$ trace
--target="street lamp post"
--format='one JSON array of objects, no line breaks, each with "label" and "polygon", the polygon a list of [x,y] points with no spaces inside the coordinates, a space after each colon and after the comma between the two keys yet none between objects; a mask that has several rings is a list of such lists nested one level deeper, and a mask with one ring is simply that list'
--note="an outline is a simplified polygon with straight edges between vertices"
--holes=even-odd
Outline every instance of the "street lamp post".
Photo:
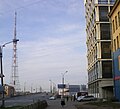
[{"label": "street lamp post", "polygon": [[68,71],[65,72],[60,74],[62,74],[62,82],[63,86],[62,93],[62,99],[64,95],[64,87],[65,89],[64,81],[64,77],[65,75]]},{"label": "street lamp post", "polygon": [[50,80],[49,79],[50,83],[50,93],[52,93],[52,81]]},{"label": "street lamp post", "polygon": [[1,70],[1,74],[0,74],[2,89],[3,87],[2,94],[2,103],[1,107],[4,107],[4,103],[5,105],[4,100],[4,90],[3,86],[4,88],[3,81],[3,76],[4,78],[3,72],[2,59],[2,46],[0,46],[0,58]]},{"label": "street lamp post", "polygon": [[53,82],[52,81],[53,85],[53,93],[57,92],[56,91],[56,84]]},{"label": "street lamp post", "polygon": [[54,94],[56,91],[56,85],[52,80],[48,80],[50,81],[50,92]]},{"label": "street lamp post", "polygon": [[33,93],[33,84],[31,84],[31,93]]},{"label": "street lamp post", "polygon": [[3,89],[2,94],[2,103],[1,107],[5,107],[5,103],[4,94],[4,88],[3,77],[5,77],[3,73],[3,69],[2,60],[2,56],[3,58],[2,53],[3,47],[4,47],[8,44],[19,41],[19,39],[13,39],[13,40],[4,44],[0,46],[0,57],[1,71],[0,76],[1,80],[1,84]]}]

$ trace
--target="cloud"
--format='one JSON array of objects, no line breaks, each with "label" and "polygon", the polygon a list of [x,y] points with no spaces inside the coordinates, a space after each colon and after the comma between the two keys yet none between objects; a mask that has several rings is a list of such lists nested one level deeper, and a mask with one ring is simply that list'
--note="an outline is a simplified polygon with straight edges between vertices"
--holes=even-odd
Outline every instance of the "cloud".
[{"label": "cloud", "polygon": [[[66,66],[68,68],[73,66],[74,67],[79,65],[79,61],[82,60],[83,59],[83,55],[81,55],[79,51],[78,54],[74,49],[77,45],[78,47],[78,39],[75,39],[75,37],[70,37],[68,38],[63,38],[59,39],[57,38],[55,39],[49,38],[42,42],[40,40],[33,42],[29,42],[24,45],[24,47],[22,43],[22,47],[20,47],[22,53],[24,58],[21,58],[25,60],[23,61],[21,61],[20,65],[21,64],[22,68],[26,68],[24,69],[29,70],[29,68],[32,68],[32,70],[28,72],[41,72],[47,69],[47,70],[52,69],[56,70],[55,73],[57,70],[63,68],[64,70]],[[25,65],[27,66],[22,66],[22,65],[26,64]],[[79,58],[80,60],[78,60]]]},{"label": "cloud", "polygon": [[[60,29],[57,31],[61,32],[70,32],[80,30],[80,25],[78,24],[68,24],[64,25],[60,25],[58,28]],[[59,30],[60,30],[61,31],[59,31]]]}]

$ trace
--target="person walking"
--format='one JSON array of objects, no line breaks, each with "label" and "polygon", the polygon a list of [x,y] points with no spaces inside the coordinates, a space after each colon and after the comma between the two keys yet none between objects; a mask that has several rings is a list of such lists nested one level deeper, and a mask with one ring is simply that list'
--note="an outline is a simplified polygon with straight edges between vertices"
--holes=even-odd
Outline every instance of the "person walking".
[{"label": "person walking", "polygon": [[68,102],[69,98],[67,95],[67,100]]},{"label": "person walking", "polygon": [[73,101],[77,100],[76,99],[75,94],[73,97]]},{"label": "person walking", "polygon": [[64,107],[65,103],[65,101],[63,97],[61,100],[61,106]]},{"label": "person walking", "polygon": [[71,94],[71,98],[70,96],[71,100],[71,102],[73,98]]}]

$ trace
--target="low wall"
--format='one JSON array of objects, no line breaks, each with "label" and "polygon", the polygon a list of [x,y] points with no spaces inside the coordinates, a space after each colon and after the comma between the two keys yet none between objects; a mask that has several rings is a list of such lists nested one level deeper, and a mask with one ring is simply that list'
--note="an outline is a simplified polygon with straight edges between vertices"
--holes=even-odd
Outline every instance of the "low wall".
[{"label": "low wall", "polygon": [[46,101],[44,99],[43,101],[37,100],[39,101],[33,104],[22,107],[18,108],[21,109],[45,109],[48,105]]}]

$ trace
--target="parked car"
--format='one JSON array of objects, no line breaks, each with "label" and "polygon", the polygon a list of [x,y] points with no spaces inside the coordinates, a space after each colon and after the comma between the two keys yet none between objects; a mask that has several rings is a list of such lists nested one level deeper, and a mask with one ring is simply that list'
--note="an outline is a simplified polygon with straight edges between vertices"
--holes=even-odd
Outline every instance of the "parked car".
[{"label": "parked car", "polygon": [[57,98],[54,96],[52,96],[48,99],[51,100],[55,100]]},{"label": "parked car", "polygon": [[77,101],[81,101],[85,96],[79,96],[77,99]]},{"label": "parked car", "polygon": [[92,101],[97,99],[93,96],[91,95],[87,96],[81,96],[77,98],[77,101],[80,101],[78,102],[83,101]]}]

